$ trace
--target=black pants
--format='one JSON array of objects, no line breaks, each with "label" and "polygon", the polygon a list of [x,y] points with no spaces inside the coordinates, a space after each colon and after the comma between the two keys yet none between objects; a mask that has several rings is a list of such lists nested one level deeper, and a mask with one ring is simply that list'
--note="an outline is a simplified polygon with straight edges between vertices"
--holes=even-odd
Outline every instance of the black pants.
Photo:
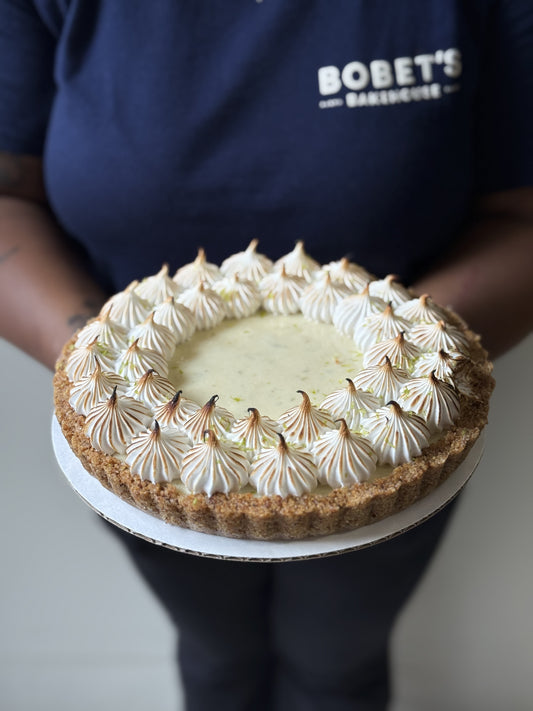
[{"label": "black pants", "polygon": [[140,572],[168,612],[179,633],[178,654],[188,711],[344,711],[384,711],[389,698],[388,642],[394,620],[425,569],[449,518],[452,506],[417,528],[392,540],[361,551],[322,559],[269,564],[221,561],[172,552],[127,534],[120,534]]}]

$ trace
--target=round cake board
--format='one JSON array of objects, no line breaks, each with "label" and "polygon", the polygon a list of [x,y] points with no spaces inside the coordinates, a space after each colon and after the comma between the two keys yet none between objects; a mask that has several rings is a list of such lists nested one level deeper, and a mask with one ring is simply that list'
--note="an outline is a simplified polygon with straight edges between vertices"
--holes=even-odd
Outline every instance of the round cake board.
[{"label": "round cake board", "polygon": [[106,520],[127,532],[151,542],[179,552],[220,559],[251,562],[279,562],[315,558],[351,552],[374,545],[406,532],[429,518],[440,510],[459,493],[474,472],[482,456],[484,445],[483,434],[476,442],[465,460],[448,479],[422,499],[404,510],[376,523],[351,531],[297,541],[262,541],[235,539],[197,532],[169,524],[125,502],[101,485],[98,480],[87,472],[70,448],[54,415],[52,422],[52,440],[55,454],[60,467],[71,486],[90,507]]}]

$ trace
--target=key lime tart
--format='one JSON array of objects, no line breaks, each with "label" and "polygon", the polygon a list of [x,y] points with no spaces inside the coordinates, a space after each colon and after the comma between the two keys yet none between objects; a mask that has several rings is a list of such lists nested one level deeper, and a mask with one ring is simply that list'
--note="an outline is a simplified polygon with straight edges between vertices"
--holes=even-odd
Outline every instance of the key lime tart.
[{"label": "key lime tart", "polygon": [[410,506],[442,483],[465,458],[486,423],[492,386],[491,366],[477,337],[455,313],[434,303],[428,294],[415,295],[390,275],[380,280],[346,258],[322,266],[306,253],[302,242],[276,263],[258,252],[255,240],[245,251],[228,257],[221,265],[211,264],[201,249],[195,261],[170,274],[167,264],[156,274],[134,282],[106,302],[98,317],[87,323],[64,348],[55,376],[55,411],[66,440],[87,471],[121,499],[174,525],[225,536],[254,539],[298,539],[354,529],[375,522]]}]

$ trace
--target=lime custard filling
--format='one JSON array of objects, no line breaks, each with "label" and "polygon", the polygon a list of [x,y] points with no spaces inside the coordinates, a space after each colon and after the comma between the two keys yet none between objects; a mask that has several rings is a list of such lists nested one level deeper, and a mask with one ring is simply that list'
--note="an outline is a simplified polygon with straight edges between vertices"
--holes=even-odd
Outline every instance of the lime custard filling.
[{"label": "lime custard filling", "polygon": [[169,378],[186,397],[202,404],[215,394],[219,396],[219,404],[233,412],[236,417],[245,417],[249,407],[255,407],[263,414],[275,419],[302,399],[296,390],[306,390],[314,405],[318,405],[330,393],[346,384],[346,378],[352,378],[362,367],[362,357],[351,338],[338,332],[332,325],[310,321],[300,314],[279,317],[261,312],[247,319],[227,320],[207,331],[197,331],[189,341],[177,347],[169,364]]}]

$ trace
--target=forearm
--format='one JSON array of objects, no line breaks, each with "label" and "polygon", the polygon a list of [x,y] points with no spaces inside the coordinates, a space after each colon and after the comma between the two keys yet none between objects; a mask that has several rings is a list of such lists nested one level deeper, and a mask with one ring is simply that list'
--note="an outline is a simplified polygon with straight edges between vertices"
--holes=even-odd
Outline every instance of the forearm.
[{"label": "forearm", "polygon": [[0,335],[13,343],[48,367],[53,367],[63,345],[73,332],[88,318],[97,313],[106,296],[97,284],[90,278],[46,208],[33,202],[10,197],[0,197]]},{"label": "forearm", "polygon": [[[436,302],[450,306],[462,316],[473,330],[481,335],[483,344],[493,359],[505,352],[527,335],[533,327],[533,223],[529,212],[530,208],[508,210],[496,200],[491,209],[482,210],[465,234],[460,247],[433,271],[413,285],[417,292],[430,294]],[[525,192],[521,195],[527,200],[529,195]]]}]

